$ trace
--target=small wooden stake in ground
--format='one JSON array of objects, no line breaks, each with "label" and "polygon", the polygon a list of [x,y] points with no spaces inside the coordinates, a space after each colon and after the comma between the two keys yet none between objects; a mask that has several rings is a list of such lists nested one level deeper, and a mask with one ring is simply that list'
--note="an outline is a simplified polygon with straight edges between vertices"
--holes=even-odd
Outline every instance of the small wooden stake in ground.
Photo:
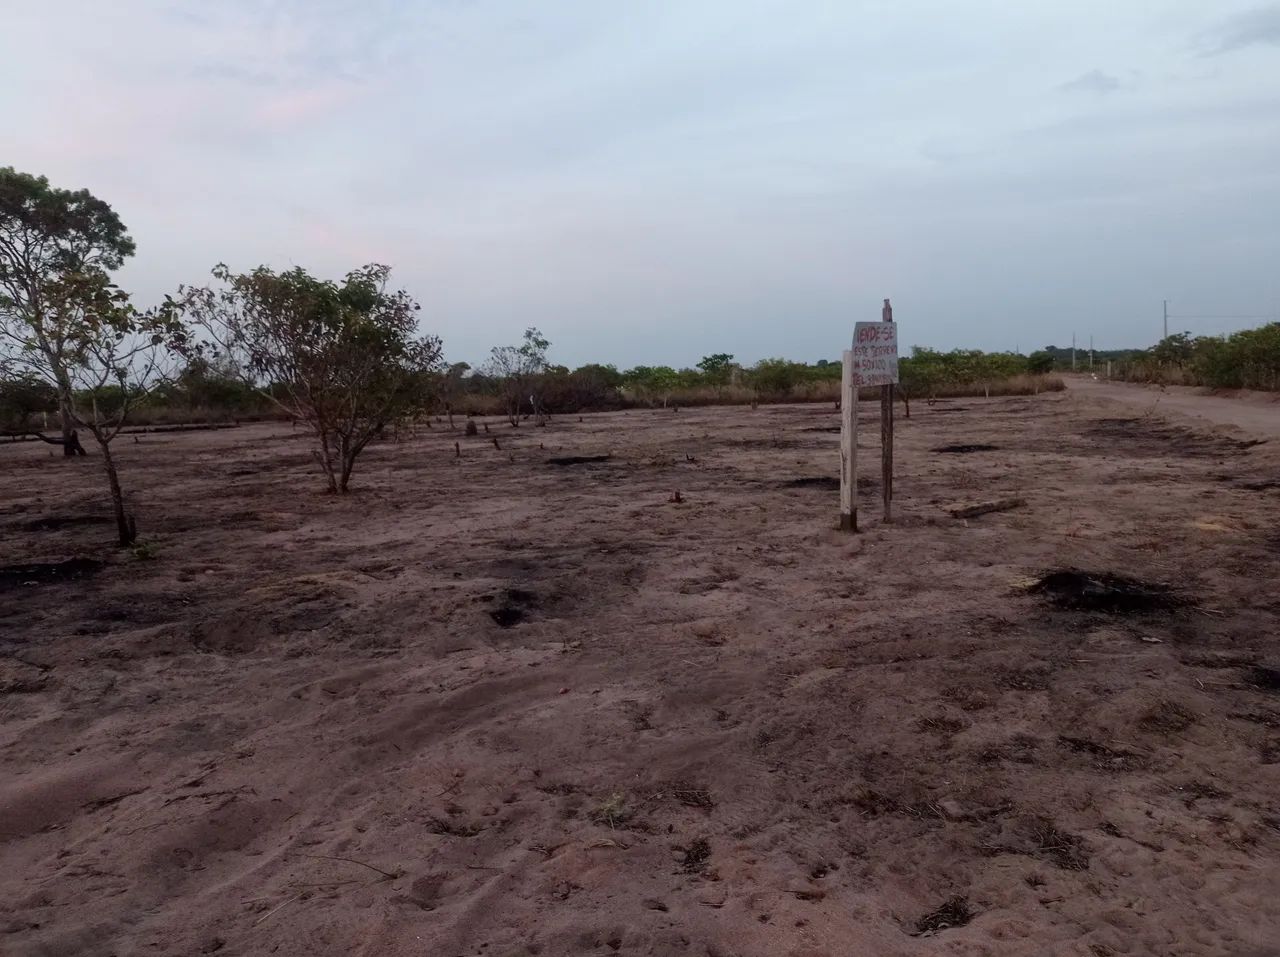
[{"label": "small wooden stake in ground", "polygon": [[[883,520],[887,523],[892,522],[892,501],[894,434],[894,384],[881,386],[881,420],[882,466]],[[893,313],[890,300],[885,298],[882,310],[882,321],[888,323],[893,321]]]},{"label": "small wooden stake in ground", "polygon": [[846,349],[843,353],[841,404],[842,425],[841,430],[841,462],[840,517],[839,527],[842,531],[857,532],[856,494],[856,464],[857,390],[853,384],[853,352]]}]

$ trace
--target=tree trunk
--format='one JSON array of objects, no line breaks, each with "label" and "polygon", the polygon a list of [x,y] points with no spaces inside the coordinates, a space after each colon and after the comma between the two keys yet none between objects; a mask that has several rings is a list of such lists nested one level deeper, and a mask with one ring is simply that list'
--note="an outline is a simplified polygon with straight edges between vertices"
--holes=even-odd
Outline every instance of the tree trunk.
[{"label": "tree trunk", "polygon": [[119,545],[128,547],[136,541],[136,525],[132,516],[126,514],[123,495],[114,461],[110,449],[109,442],[95,435],[102,451],[104,467],[108,480],[118,535]]},{"label": "tree trunk", "polygon": [[64,457],[86,456],[86,453],[75,432],[74,395],[72,385],[60,352],[48,340],[43,331],[43,319],[37,325],[37,342],[55,382],[58,394],[60,427]]},{"label": "tree trunk", "polygon": [[68,397],[64,395],[60,397],[59,405],[60,427],[62,438],[62,444],[65,457],[85,456],[86,452],[80,442],[76,431],[74,427],[75,421],[70,402]]},{"label": "tree trunk", "polygon": [[328,435],[321,434],[320,439],[321,449],[315,454],[327,479],[328,491],[332,494],[338,493],[339,489],[333,461],[333,452],[330,446]]},{"label": "tree trunk", "polygon": [[353,445],[345,434],[340,441],[340,472],[337,487],[338,494],[347,494],[351,474],[353,470],[356,457],[363,446],[358,443]]},{"label": "tree trunk", "polygon": [[342,458],[340,478],[339,477],[338,492],[341,494],[347,494],[351,475],[353,471],[356,457],[359,451],[344,451]]}]

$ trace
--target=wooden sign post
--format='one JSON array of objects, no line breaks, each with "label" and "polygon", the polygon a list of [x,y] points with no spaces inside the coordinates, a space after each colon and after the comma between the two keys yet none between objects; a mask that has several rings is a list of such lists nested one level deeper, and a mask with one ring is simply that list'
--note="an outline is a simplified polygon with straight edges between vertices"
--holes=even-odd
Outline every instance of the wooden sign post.
[{"label": "wooden sign post", "polygon": [[894,435],[894,385],[898,380],[896,327],[893,323],[893,313],[890,301],[887,297],[882,304],[882,322],[891,325],[894,330],[893,337],[893,379],[881,387],[882,484],[884,513],[883,520],[887,523],[892,522],[892,498]]},{"label": "wooden sign post", "polygon": [[864,387],[881,386],[882,483],[885,521],[892,521],[893,423],[893,386],[898,380],[897,326],[893,321],[890,301],[885,299],[880,322],[857,322],[855,328],[852,349],[844,352],[842,373],[841,480],[840,529],[852,532],[858,532],[856,500],[857,478],[857,411],[859,390]]},{"label": "wooden sign post", "polygon": [[854,384],[854,354],[852,350],[844,350],[843,358],[841,402],[841,472],[840,495],[840,530],[858,532],[856,502],[856,472],[858,388]]}]

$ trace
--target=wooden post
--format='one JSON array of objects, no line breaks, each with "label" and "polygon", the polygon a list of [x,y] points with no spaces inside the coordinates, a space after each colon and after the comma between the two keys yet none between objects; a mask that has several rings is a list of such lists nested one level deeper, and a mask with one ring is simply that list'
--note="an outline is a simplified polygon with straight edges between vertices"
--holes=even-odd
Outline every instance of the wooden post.
[{"label": "wooden post", "polygon": [[853,382],[853,350],[844,350],[843,357],[841,403],[841,414],[842,418],[841,439],[840,530],[857,533],[856,488],[857,476],[856,463],[857,441],[857,411],[858,391]]},{"label": "wooden post", "polygon": [[[894,442],[894,385],[890,384],[882,386],[881,393],[882,488],[883,496],[884,521],[888,523],[892,521],[893,446]],[[882,322],[893,322],[893,314],[890,300],[885,298],[882,310]]]}]

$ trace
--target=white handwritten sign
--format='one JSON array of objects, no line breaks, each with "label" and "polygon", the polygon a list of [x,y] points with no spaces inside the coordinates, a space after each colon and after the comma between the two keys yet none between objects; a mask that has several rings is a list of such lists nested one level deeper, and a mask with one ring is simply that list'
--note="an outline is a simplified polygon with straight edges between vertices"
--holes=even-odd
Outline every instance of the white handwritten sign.
[{"label": "white handwritten sign", "polygon": [[856,322],[853,341],[853,386],[865,387],[895,384],[899,381],[897,327],[895,322]]}]

